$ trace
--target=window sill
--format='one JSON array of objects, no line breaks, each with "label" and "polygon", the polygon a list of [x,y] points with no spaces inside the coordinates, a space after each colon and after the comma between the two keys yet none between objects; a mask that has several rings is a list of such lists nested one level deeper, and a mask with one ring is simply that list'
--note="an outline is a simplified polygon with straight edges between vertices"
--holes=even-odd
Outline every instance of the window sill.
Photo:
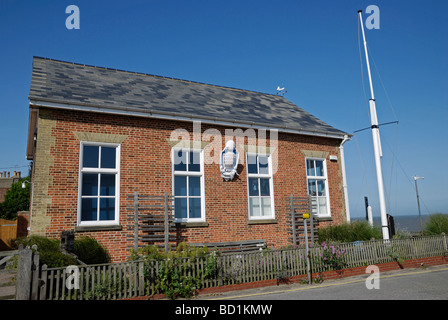
[{"label": "window sill", "polygon": [[75,232],[81,232],[100,231],[120,231],[122,230],[122,226],[120,225],[93,225],[89,226],[76,226],[75,228]]},{"label": "window sill", "polygon": [[322,217],[316,216],[318,217],[314,217],[319,221],[333,221],[332,217],[330,216],[320,216]]},{"label": "window sill", "polygon": [[251,219],[253,220],[248,220],[248,225],[266,224],[276,224],[279,222],[275,219]]},{"label": "window sill", "polygon": [[209,225],[209,223],[207,222],[175,222],[177,228],[178,227],[185,227],[189,228],[192,227],[208,227]]}]

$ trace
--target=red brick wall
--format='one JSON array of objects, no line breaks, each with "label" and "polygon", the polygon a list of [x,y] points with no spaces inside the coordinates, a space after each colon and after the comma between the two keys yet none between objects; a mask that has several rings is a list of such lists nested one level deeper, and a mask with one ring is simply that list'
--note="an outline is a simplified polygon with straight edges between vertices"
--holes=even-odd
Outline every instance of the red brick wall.
[{"label": "red brick wall", "polygon": [[[128,231],[128,225],[132,223],[127,216],[133,214],[132,210],[127,210],[126,206],[132,204],[125,196],[137,191],[141,194],[155,194],[172,193],[171,147],[168,141],[173,130],[180,128],[188,130],[193,141],[192,123],[71,111],[51,110],[52,117],[58,121],[51,133],[56,140],[55,146],[51,151],[55,163],[49,167],[52,183],[47,190],[52,199],[47,211],[52,223],[46,227],[46,236],[59,238],[61,231],[75,229],[77,218],[77,208],[80,142],[73,132],[85,132],[128,135],[121,145],[120,217],[121,231],[76,232],[76,236],[91,236],[107,247],[114,261],[125,260],[128,255],[128,246],[132,246],[132,239],[127,239],[127,235],[133,235],[132,231]],[[189,227],[180,229],[180,233],[191,242],[213,242],[258,239],[265,239],[268,243],[277,247],[289,245],[286,209],[286,198],[291,194],[298,196],[307,196],[305,157],[301,150],[325,151],[339,157],[339,148],[340,140],[282,133],[278,133],[278,169],[273,178],[275,201],[275,224],[248,224],[247,178],[245,166],[240,165],[238,177],[232,181],[226,182],[220,177],[219,164],[204,164],[206,219],[208,227]],[[330,161],[327,156],[327,165],[332,217],[333,221],[319,224],[341,223],[345,220],[344,201],[339,161]],[[222,134],[222,149],[225,143],[225,127],[213,126],[202,124],[202,132],[209,128],[217,128]],[[35,165],[39,165],[38,158]]]}]

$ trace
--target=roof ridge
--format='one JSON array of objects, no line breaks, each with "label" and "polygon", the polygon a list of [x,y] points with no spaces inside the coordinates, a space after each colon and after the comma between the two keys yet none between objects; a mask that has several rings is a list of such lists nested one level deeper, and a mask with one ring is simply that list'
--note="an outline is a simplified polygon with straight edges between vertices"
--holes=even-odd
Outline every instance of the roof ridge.
[{"label": "roof ridge", "polygon": [[91,68],[107,70],[115,71],[145,76],[149,76],[159,78],[185,82],[215,87],[234,90],[246,92],[250,92],[283,98],[285,100],[289,102],[290,101],[280,95],[262,92],[257,91],[225,86],[206,83],[202,82],[183,79],[164,76],[157,75],[153,74],[145,73],[113,68],[97,66],[79,63],[49,58],[37,56],[33,56],[33,59],[38,59],[51,61],[61,63],[87,67]]}]

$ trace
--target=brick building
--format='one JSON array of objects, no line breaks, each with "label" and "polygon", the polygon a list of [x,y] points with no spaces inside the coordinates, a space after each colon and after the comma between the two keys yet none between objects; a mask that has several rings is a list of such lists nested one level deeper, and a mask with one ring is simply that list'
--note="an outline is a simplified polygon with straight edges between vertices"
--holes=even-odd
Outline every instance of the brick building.
[{"label": "brick building", "polygon": [[[30,119],[27,158],[33,161],[30,233],[58,238],[63,230],[74,230],[76,236],[92,236],[107,247],[114,261],[125,260],[132,242],[132,201],[127,198],[135,192],[145,195],[162,195],[166,192],[174,196],[173,205],[177,235],[191,243],[262,239],[274,247],[291,245],[287,217],[287,199],[290,195],[299,196],[312,195],[318,202],[315,215],[320,225],[343,223],[347,218],[348,210],[342,145],[349,135],[328,125],[280,96],[157,76],[77,64],[34,57],[30,95]],[[226,143],[231,140],[236,144],[229,159],[237,159],[235,176],[230,180],[221,172]]]}]

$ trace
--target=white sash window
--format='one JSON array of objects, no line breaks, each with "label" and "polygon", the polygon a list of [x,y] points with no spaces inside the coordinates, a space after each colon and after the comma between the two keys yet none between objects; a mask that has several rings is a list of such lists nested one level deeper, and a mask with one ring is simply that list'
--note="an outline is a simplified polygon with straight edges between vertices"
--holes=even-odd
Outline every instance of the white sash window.
[{"label": "white sash window", "polygon": [[105,143],[101,143],[81,142],[80,159],[79,189],[78,192],[78,225],[111,225],[119,223],[119,189],[120,181],[119,177],[120,169],[120,145]]},{"label": "white sash window", "polygon": [[273,185],[271,159],[270,155],[254,154],[247,153],[247,161],[248,193],[249,219],[275,219],[274,208]]},{"label": "white sash window", "polygon": [[197,221],[205,221],[204,181],[203,176],[204,165],[203,160],[203,155],[201,150],[189,149],[181,149],[173,148],[172,154],[173,164],[173,186],[175,219],[178,221],[192,222]]},{"label": "white sash window", "polygon": [[321,217],[326,217],[330,216],[330,205],[328,187],[327,171],[325,159],[319,159],[307,158],[306,160],[307,180],[308,194],[315,198],[317,205],[317,207],[314,213]]}]

